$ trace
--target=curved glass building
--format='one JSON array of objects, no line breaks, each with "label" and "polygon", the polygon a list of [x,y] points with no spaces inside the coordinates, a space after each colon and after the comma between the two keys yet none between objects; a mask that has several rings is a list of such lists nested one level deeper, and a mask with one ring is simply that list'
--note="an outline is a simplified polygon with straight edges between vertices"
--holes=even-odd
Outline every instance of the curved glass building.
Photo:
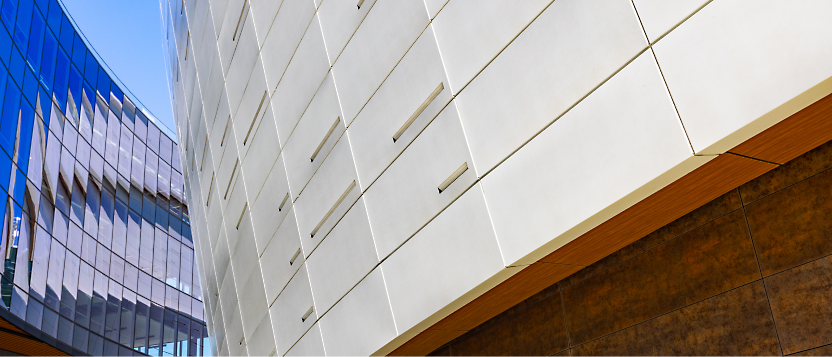
[{"label": "curved glass building", "polygon": [[0,335],[0,349],[23,354],[162,355],[204,355],[206,335],[200,286],[195,269],[192,238],[175,135],[156,120],[110,71],[83,36],[58,0],[4,0],[0,6],[0,98],[0,188],[5,201],[0,210],[2,225],[0,244],[4,262],[0,280],[0,317],[5,320]]}]

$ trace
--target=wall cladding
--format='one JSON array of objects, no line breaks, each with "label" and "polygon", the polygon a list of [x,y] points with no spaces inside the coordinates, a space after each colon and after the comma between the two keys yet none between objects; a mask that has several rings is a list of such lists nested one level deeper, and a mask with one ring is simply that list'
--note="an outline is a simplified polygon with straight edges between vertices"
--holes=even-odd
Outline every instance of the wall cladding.
[{"label": "wall cladding", "polygon": [[436,350],[431,355],[692,355],[718,354],[727,355],[829,354],[832,350],[832,327],[827,322],[832,315],[832,243],[828,218],[832,208],[832,142],[828,142],[764,175],[733,190],[539,293]]}]

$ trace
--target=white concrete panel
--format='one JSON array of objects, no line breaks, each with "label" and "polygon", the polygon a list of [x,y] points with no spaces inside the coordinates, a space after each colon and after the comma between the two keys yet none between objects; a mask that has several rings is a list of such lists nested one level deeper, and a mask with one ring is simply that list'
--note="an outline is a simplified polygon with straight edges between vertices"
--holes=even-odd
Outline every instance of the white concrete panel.
[{"label": "white concrete panel", "polygon": [[[239,229],[236,227],[240,221],[241,214],[246,206],[246,194],[243,179],[235,179],[228,191],[228,196],[227,205],[223,213],[223,219],[226,230],[229,247],[233,247],[240,235],[242,230],[242,224]],[[225,187],[220,189],[224,191]],[[236,176],[240,176],[238,172]]]},{"label": "white concrete panel", "polygon": [[219,30],[219,35],[217,39],[217,46],[219,50],[219,56],[223,73],[227,75],[231,61],[238,43],[241,27],[250,26],[252,25],[245,15],[249,6],[248,1],[244,0],[228,0],[222,26]]},{"label": "white concrete panel", "polygon": [[[228,93],[228,99],[231,113],[236,113],[240,105],[243,94],[247,89],[249,85],[249,78],[256,62],[259,58],[259,48],[256,41],[256,36],[252,25],[251,12],[249,11],[244,20],[246,26],[242,26],[237,35],[237,45],[226,76],[226,89]],[[264,77],[261,82],[265,83]]]},{"label": "white concrete panel", "polygon": [[[476,180],[477,175],[471,163],[471,159],[457,113],[453,105],[448,105],[412,144],[365,193],[365,198],[379,258],[384,259],[408,238],[461,194]],[[468,168],[440,194],[438,187],[455,173],[465,163]]]},{"label": "white concrete panel", "polygon": [[[253,16],[254,23],[254,27],[256,31],[258,44],[258,48],[262,47],[265,41],[265,39],[272,25],[276,15],[284,0],[251,0],[251,12]],[[265,354],[269,354],[267,350]]]},{"label": "white concrete panel", "polygon": [[441,11],[446,4],[447,4],[448,0],[425,0],[425,5],[428,11],[430,18],[433,19],[435,18],[439,11]]},{"label": "white concrete panel", "polygon": [[381,264],[398,333],[403,333],[497,273],[504,268],[503,263],[480,186],[476,185]]},{"label": "white concrete panel", "polygon": [[285,355],[290,356],[321,356],[326,355],[322,339],[319,324],[315,324]]},{"label": "white concrete panel", "polygon": [[273,107],[278,109],[274,111],[276,124],[281,141],[281,146],[285,146],[290,134],[312,99],[329,70],[330,64],[326,52],[319,26],[317,20],[313,20],[306,32],[282,79],[276,88],[273,97]]},{"label": "white concrete panel", "polygon": [[[283,152],[289,184],[295,194],[292,198],[296,199],[298,195],[329,153],[346,128],[343,120],[333,77],[330,72],[326,77],[286,143]],[[315,160],[311,159],[314,154]]]},{"label": "white concrete panel", "polygon": [[215,341],[216,345],[220,348],[224,347],[225,337],[225,327],[221,309],[217,309],[212,319],[213,323],[213,328],[211,332],[214,338],[209,340]]},{"label": "white concrete panel", "polygon": [[273,126],[274,121],[271,116],[266,115],[270,106],[270,98],[268,95],[266,83],[262,70],[262,63],[259,58],[250,79],[247,76],[247,82],[241,104],[233,117],[233,133],[235,137],[241,159],[245,159],[252,139],[252,135],[256,132],[257,127],[264,121]]},{"label": "white concrete panel", "polygon": [[210,11],[212,18],[213,26],[215,29],[214,39],[219,36],[219,30],[221,29],[222,25],[225,15],[226,8],[228,1],[222,0],[210,0]]},{"label": "white concrete panel", "polygon": [[211,147],[212,161],[214,165],[212,169],[219,171],[219,166],[229,151],[227,147],[233,147],[235,156],[237,155],[236,148],[236,144],[233,126],[234,117],[230,115],[230,109],[227,100],[227,92],[223,88],[219,103],[216,109],[214,129],[217,130],[211,134],[217,134],[217,136],[209,139],[209,147]]},{"label": "white concrete panel", "polygon": [[278,351],[286,351],[310,328],[317,319],[317,312],[313,310],[303,321],[302,317],[313,307],[313,299],[305,266],[301,266],[297,273],[278,297],[275,301],[270,310],[275,310],[271,313],[277,346]]},{"label": "white concrete panel", "polygon": [[429,20],[422,0],[379,0],[375,4],[333,66],[340,94],[342,109],[346,122],[350,123],[385,78],[425,28]]},{"label": "white concrete panel", "polygon": [[255,356],[269,356],[274,349],[275,351],[275,343],[270,316],[266,313],[256,329],[248,340],[247,348],[250,355]]},{"label": "white concrete panel", "polygon": [[220,307],[222,310],[224,316],[229,317],[237,311],[237,296],[233,274],[233,269],[229,264],[229,267],[226,271],[224,281],[220,289],[219,300]]},{"label": "white concrete panel", "polygon": [[699,153],[714,154],[726,151],[815,101],[832,92],[832,36],[828,36],[832,28],[828,14],[832,13],[832,2],[818,1],[784,2],[772,1],[762,2],[740,1],[710,3],[660,41],[654,48],[668,85],[695,151]]},{"label": "white concrete panel", "polygon": [[654,42],[684,20],[698,9],[708,3],[708,0],[692,0],[672,1],[650,0],[633,0],[637,13],[648,38],[652,42]]},{"label": "white concrete panel", "polygon": [[357,1],[329,1],[321,3],[317,12],[324,37],[328,53],[333,62],[337,59],[339,55],[354,33],[374,4],[376,0],[365,0],[360,8],[356,8]]},{"label": "white concrete panel", "polygon": [[[552,251],[577,236],[561,235],[614,204],[691,157],[692,153],[651,53],[646,52],[625,68],[482,180],[486,197],[503,254],[508,265],[536,258],[526,256],[547,243],[556,245],[545,250]],[[621,210],[638,201],[641,197],[627,204]]]},{"label": "white concrete panel", "polygon": [[630,2],[621,0],[606,0],[602,3],[576,0],[564,0],[553,3],[473,81],[456,99],[477,170],[480,174],[487,172],[524,143],[567,110],[594,88],[633,58],[647,45],[644,35]]},{"label": "white concrete panel", "polygon": [[313,253],[308,258],[307,267],[317,310],[325,313],[379,263],[375,251],[372,234],[363,199],[359,199],[356,203]]},{"label": "white concrete panel", "polygon": [[258,251],[261,253],[269,239],[286,216],[292,206],[292,202],[289,187],[283,162],[282,156],[278,156],[277,160],[274,163],[262,189],[256,187],[255,190],[261,190],[251,208],[253,225],[257,237]]},{"label": "white concrete panel", "polygon": [[304,252],[307,257],[348,210],[361,194],[361,189],[358,183],[348,138],[343,135],[333,149],[294,204],[296,216]]},{"label": "white concrete panel", "polygon": [[[480,71],[510,42],[528,26],[553,0],[516,1],[506,0],[476,2],[455,0],[449,2],[435,18],[432,23],[447,71],[453,93],[457,93]],[[444,5],[444,1],[426,0],[429,9]],[[518,68],[518,70],[534,72],[532,68]],[[539,48],[537,56],[549,58],[548,56],[542,55]]]},{"label": "white concrete panel", "polygon": [[226,271],[230,263],[230,255],[224,231],[217,240],[217,244],[213,250],[213,256],[214,266],[216,270],[218,286],[223,286]]},{"label": "white concrete panel", "polygon": [[276,130],[271,119],[271,109],[267,106],[264,120],[257,124],[252,130],[251,136],[247,144],[248,152],[244,160],[242,169],[247,190],[250,202],[255,202],[273,166],[275,166],[277,160],[280,153],[279,143]]},{"label": "white concrete panel", "polygon": [[242,300],[245,287],[257,265],[257,253],[250,223],[247,212],[240,224],[240,237],[237,242],[234,252],[231,257],[231,263],[234,268],[234,274],[238,295],[238,300]]},{"label": "white concrete panel", "polygon": [[226,343],[228,347],[228,352],[230,356],[243,356],[247,354],[246,349],[246,345],[240,311],[236,306],[230,321],[226,327]]},{"label": "white concrete panel", "polygon": [[[359,178],[363,187],[368,187],[381,173],[412,141],[444,107],[451,100],[452,96],[432,30],[428,28],[418,39],[352,123],[349,132]],[[422,111],[394,143],[392,139],[421,108]],[[440,85],[442,90],[433,98]],[[427,106],[422,108],[425,102],[429,102]]]},{"label": "white concrete panel", "polygon": [[278,84],[306,30],[315,12],[315,7],[312,0],[284,0],[277,14],[262,46],[261,55],[265,64],[265,72],[270,88],[275,88]]},{"label": "white concrete panel", "polygon": [[265,279],[265,289],[268,303],[271,304],[305,260],[302,250],[296,257],[295,255],[301,247],[300,238],[297,228],[296,220],[293,211],[290,211],[288,215],[268,243],[260,257],[260,264],[263,271],[267,272],[267,279]]},{"label": "white concrete panel", "polygon": [[[268,308],[266,300],[263,277],[259,266],[256,266],[249,279],[239,299],[243,325],[246,339],[250,340],[264,316],[267,316]],[[248,258],[255,262],[256,258]]]},{"label": "white concrete panel", "polygon": [[375,269],[328,312],[319,323],[328,353],[332,355],[348,356],[369,355],[376,351],[398,335],[387,295],[384,279],[380,269]]}]

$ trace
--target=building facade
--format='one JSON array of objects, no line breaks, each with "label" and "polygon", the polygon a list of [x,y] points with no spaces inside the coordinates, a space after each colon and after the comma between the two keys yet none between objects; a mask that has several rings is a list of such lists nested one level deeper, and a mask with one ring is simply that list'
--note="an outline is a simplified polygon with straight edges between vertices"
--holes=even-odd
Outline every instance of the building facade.
[{"label": "building facade", "polygon": [[2,105],[0,121],[0,185],[4,196],[1,248],[4,261],[0,286],[0,317],[5,321],[0,349],[26,354],[157,355],[204,355],[207,346],[200,287],[194,265],[192,235],[174,132],[160,125],[99,58],[58,0],[7,0],[0,5],[0,48]]},{"label": "building facade", "polygon": [[[201,278],[212,353],[223,355],[339,355],[451,353],[481,325],[579,272],[595,269],[595,264],[708,202],[832,139],[824,110],[815,110],[832,91],[832,45],[829,2],[608,0],[603,3],[576,0],[506,1],[425,0],[287,0],[161,1],[169,77],[185,185],[194,224],[195,255]],[[600,298],[592,302],[611,314],[621,309]],[[643,320],[621,321],[622,328]]]}]

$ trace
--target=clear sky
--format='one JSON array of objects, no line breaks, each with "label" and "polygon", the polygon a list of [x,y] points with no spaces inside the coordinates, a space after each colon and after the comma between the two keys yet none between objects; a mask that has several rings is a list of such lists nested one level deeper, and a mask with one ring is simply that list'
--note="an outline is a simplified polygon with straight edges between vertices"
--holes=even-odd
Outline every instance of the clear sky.
[{"label": "clear sky", "polygon": [[62,0],[68,11],[99,55],[126,86],[156,117],[170,128],[174,128],[169,92],[167,84],[163,52],[160,7],[158,0]]}]

